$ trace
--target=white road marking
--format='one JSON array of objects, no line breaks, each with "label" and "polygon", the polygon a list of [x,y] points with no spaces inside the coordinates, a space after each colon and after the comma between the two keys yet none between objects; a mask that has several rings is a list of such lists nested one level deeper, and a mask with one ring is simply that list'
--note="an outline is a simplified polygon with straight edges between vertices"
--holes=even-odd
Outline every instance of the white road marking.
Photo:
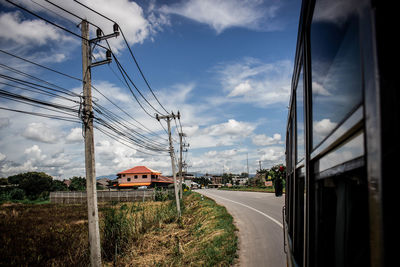
[{"label": "white road marking", "polygon": [[279,221],[264,213],[254,208],[242,203],[235,201],[219,196],[207,193],[207,195],[213,196],[219,198],[235,203],[239,205],[241,205],[254,211],[264,216],[272,221],[282,228],[283,228],[283,226]]}]

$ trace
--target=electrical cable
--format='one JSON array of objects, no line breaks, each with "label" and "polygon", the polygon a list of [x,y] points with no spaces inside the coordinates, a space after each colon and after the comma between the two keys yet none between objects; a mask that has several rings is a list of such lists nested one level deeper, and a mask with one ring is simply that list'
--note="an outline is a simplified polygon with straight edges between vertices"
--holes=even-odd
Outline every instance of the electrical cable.
[{"label": "electrical cable", "polygon": [[123,32],[121,27],[115,21],[104,15],[86,5],[76,0],[73,1],[84,7],[100,16],[118,25],[122,36],[129,51],[131,56],[133,59],[141,75],[147,86],[158,103],[167,114],[169,114],[169,113],[160,102],[156,96],[144,74],[140,67],[137,60],[132,51]]}]

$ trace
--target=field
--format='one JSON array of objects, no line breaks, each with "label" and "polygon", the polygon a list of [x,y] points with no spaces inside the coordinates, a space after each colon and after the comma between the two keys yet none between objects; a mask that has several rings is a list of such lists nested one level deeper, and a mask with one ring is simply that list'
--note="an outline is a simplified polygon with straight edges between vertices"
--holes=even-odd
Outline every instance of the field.
[{"label": "field", "polygon": [[[183,204],[183,211],[181,219],[176,219],[174,202],[169,201],[157,202],[132,203],[113,205],[103,205],[99,206],[104,265],[129,266],[228,266],[232,264],[236,257],[237,242],[236,229],[233,224],[233,220],[224,207],[219,206],[213,201],[207,198],[202,199],[198,193],[186,194]],[[0,266],[89,266],[87,227],[87,211],[85,205],[65,205],[43,204],[39,205],[15,204],[2,204],[0,208]],[[129,232],[129,238],[124,234]],[[120,233],[119,237],[116,232]]]},{"label": "field", "polygon": [[61,266],[88,266],[89,260],[88,252],[87,212],[86,206],[80,205],[60,205],[44,204],[40,205],[28,204],[3,204],[0,209],[0,266],[50,266],[54,265]]}]

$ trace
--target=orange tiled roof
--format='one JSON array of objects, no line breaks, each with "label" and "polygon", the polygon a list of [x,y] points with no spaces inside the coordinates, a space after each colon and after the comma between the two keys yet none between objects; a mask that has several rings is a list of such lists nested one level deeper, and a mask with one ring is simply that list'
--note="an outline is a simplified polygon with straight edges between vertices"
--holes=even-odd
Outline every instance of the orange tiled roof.
[{"label": "orange tiled roof", "polygon": [[123,171],[117,174],[161,174],[160,172],[153,170],[145,166],[136,166],[136,167]]},{"label": "orange tiled roof", "polygon": [[139,183],[130,182],[132,183],[122,183],[117,185],[116,183],[114,186],[124,187],[137,186],[148,186],[152,183],[149,182]]},{"label": "orange tiled roof", "polygon": [[160,176],[156,179],[151,179],[152,182],[156,182],[157,184],[157,182],[162,183],[169,183],[173,184],[173,179],[171,178],[166,177],[162,176]]}]

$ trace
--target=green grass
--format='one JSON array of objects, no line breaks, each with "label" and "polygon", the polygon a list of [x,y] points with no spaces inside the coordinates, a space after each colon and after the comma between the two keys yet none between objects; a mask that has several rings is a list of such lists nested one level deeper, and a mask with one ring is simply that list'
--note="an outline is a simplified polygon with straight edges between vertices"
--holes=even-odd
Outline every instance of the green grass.
[{"label": "green grass", "polygon": [[238,191],[244,191],[259,192],[274,193],[275,191],[275,189],[271,187],[220,187],[222,188],[218,188],[218,190]]}]

